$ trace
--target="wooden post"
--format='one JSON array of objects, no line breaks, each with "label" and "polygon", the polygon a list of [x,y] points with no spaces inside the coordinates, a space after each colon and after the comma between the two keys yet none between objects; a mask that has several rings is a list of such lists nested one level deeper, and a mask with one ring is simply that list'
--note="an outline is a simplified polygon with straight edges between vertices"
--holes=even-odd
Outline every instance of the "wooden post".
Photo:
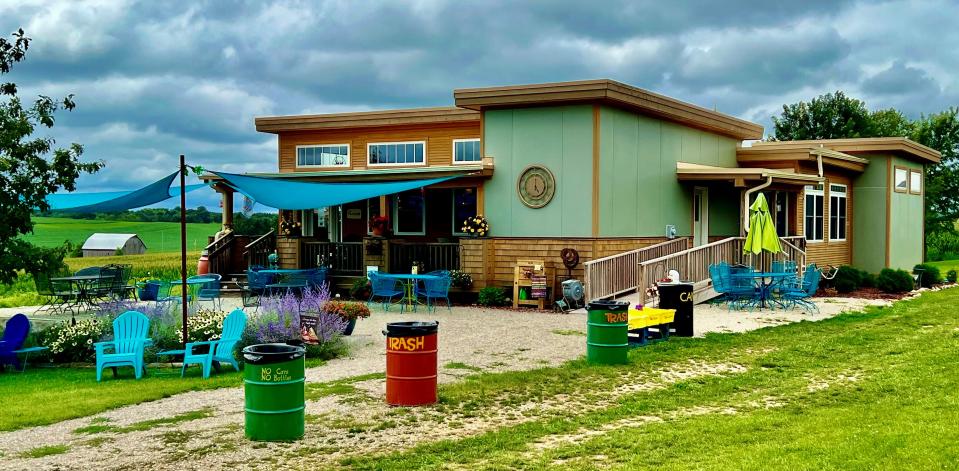
[{"label": "wooden post", "polygon": [[233,230],[233,218],[234,196],[233,190],[229,188],[223,188],[221,192],[222,198],[222,230]]},{"label": "wooden post", "polygon": [[181,283],[182,319],[182,339],[184,347],[188,341],[188,287],[186,282],[187,278],[187,259],[186,214],[185,177],[186,171],[185,156],[180,153],[180,230],[181,252]]}]

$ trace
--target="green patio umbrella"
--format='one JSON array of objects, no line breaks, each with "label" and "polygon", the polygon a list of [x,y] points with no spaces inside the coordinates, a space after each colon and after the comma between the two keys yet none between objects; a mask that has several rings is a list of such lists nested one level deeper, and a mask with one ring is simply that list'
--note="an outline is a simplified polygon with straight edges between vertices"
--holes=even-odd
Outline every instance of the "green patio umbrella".
[{"label": "green patio umbrella", "polygon": [[744,253],[749,253],[758,254],[765,250],[773,254],[782,252],[778,235],[764,195],[760,192],[750,208],[750,223],[743,249]]}]

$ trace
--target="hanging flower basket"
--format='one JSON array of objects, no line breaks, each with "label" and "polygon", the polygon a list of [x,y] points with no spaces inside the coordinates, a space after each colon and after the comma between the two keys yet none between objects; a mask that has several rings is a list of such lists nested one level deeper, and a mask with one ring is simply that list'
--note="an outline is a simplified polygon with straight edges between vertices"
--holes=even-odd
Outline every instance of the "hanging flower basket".
[{"label": "hanging flower basket", "polygon": [[465,219],[462,225],[461,231],[471,237],[484,237],[489,233],[490,227],[488,222],[483,215],[478,215]]}]

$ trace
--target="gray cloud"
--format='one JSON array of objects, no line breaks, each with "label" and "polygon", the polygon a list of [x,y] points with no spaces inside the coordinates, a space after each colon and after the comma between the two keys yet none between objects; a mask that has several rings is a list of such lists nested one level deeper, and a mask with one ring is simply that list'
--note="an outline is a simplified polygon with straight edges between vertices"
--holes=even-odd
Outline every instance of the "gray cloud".
[{"label": "gray cloud", "polygon": [[83,178],[83,186],[119,189],[146,182],[172,169],[179,152],[208,167],[240,171],[275,170],[275,137],[254,132],[252,121],[258,115],[326,112],[451,104],[452,88],[609,77],[765,124],[784,104],[839,89],[865,100],[871,108],[899,107],[911,115],[935,112],[957,103],[959,52],[945,45],[959,43],[959,32],[952,24],[959,6],[947,1],[836,2],[698,1],[666,4],[653,0],[597,2],[570,0],[536,2],[419,0],[412,2],[366,1],[237,1],[159,2],[124,0],[27,0],[0,3],[0,34],[22,27],[35,39],[27,60],[6,77],[18,82],[24,94],[77,95],[78,109],[60,116],[51,134],[62,144],[75,141],[85,144],[88,156],[106,160],[108,167],[98,175]]}]

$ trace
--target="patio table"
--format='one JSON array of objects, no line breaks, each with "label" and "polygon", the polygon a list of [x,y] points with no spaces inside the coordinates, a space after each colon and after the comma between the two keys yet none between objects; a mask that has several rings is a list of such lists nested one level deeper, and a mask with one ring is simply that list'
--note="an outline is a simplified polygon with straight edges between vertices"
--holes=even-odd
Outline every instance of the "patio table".
[{"label": "patio table", "polygon": [[49,278],[53,282],[66,282],[76,286],[76,296],[73,303],[65,306],[72,310],[73,306],[77,308],[78,312],[80,307],[85,304],[90,309],[96,308],[93,304],[92,291],[90,288],[93,284],[101,279],[101,275],[74,275],[69,276]]},{"label": "patio table", "polygon": [[404,296],[396,304],[403,304],[404,308],[408,307],[415,312],[417,304],[423,304],[418,299],[416,292],[416,285],[419,281],[436,280],[442,278],[436,275],[420,274],[400,274],[378,273],[378,275],[384,278],[400,280],[404,287]]},{"label": "patio table", "polygon": [[743,273],[733,273],[731,276],[733,280],[751,280],[760,290],[760,309],[767,308],[767,302],[770,298],[772,286],[780,283],[787,278],[796,275],[786,272],[747,272]]},{"label": "patio table", "polygon": [[306,287],[306,283],[294,283],[284,282],[283,279],[290,275],[298,273],[304,273],[310,271],[309,269],[262,269],[257,272],[275,275],[280,279],[276,282],[266,284],[266,289],[268,293],[275,294],[279,292],[283,292],[292,290],[297,291],[301,291]]},{"label": "patio table", "polygon": [[[189,290],[189,295],[195,299],[196,297],[194,291],[196,291],[200,285],[210,282],[210,279],[203,279],[200,278],[196,279],[186,279],[187,286],[187,290]],[[180,287],[183,283],[183,279],[177,279],[170,282],[171,287],[176,286]],[[180,293],[184,295],[184,291],[181,287]]]}]

